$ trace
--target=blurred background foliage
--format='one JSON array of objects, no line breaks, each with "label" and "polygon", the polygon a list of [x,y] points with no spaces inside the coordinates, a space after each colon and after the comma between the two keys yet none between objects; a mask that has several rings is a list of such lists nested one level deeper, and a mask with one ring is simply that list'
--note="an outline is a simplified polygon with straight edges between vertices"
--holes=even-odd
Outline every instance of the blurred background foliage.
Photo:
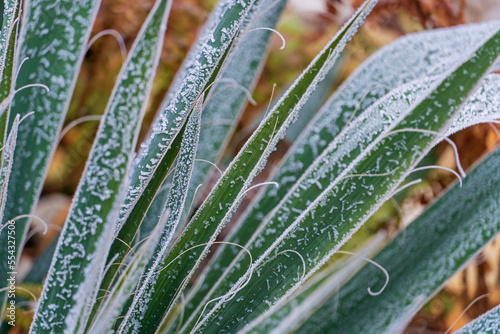
[{"label": "blurred background foliage", "polygon": [[[291,0],[288,8],[277,27],[286,39],[286,48],[280,51],[281,41],[276,37],[271,47],[267,63],[253,95],[258,105],[249,105],[241,119],[226,151],[226,161],[230,160],[255,128],[273,95],[278,96],[301,72],[363,0]],[[500,0],[379,0],[379,4],[350,44],[326,89],[331,93],[364,60],[382,46],[405,34],[418,31],[500,18]],[[452,327],[456,329],[500,302],[500,239],[496,238],[471,265],[456,275],[430,303],[408,324],[407,333],[442,333]],[[89,120],[72,127],[61,139],[52,162],[36,214],[51,224],[50,232],[43,236],[34,221],[20,265],[20,273],[26,273],[38,256],[51,242],[63,223],[97,129],[97,121]],[[142,136],[143,138],[171,82],[216,0],[174,0],[165,38],[161,60],[147,112]],[[69,124],[85,116],[103,113],[124,56],[118,41],[109,34],[97,39],[89,48],[80,73],[65,124]],[[364,226],[344,248],[353,249],[381,229],[392,236],[405,226],[451,183],[455,181],[453,174],[436,170],[421,174],[414,173],[413,178],[424,178],[422,182],[399,194],[396,201],[386,203]],[[153,4],[153,0],[103,0],[93,31],[92,36],[112,28],[122,37],[125,48],[129,49],[142,23]],[[482,124],[460,132],[452,137],[457,144],[462,164],[467,169],[480,157],[500,144],[500,133],[497,126]],[[445,143],[435,148],[425,162],[456,168],[453,150]],[[265,178],[283,155],[291,143],[285,139],[280,144],[256,182]],[[22,313],[17,318],[25,317],[29,325],[30,313]],[[484,297],[471,304],[479,295]]]}]

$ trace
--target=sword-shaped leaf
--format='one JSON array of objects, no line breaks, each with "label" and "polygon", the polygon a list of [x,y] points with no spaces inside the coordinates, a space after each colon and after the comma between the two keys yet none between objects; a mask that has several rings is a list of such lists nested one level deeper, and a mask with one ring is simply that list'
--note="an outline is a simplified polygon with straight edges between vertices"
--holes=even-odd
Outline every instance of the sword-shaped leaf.
[{"label": "sword-shaped leaf", "polygon": [[[279,187],[264,187],[253,203],[234,226],[226,240],[243,245],[249,242],[266,215],[275,208],[314,161],[324,151],[345,125],[351,122],[387,93],[403,84],[424,79],[428,76],[439,75],[462,59],[464,52],[472,52],[486,35],[495,27],[495,23],[485,23],[438,30],[408,35],[381,49],[361,65],[338,89],[326,103],[296,141],[275,171],[275,175],[269,179],[278,183]],[[222,245],[214,256],[192,292],[186,307],[186,315],[190,313],[192,308],[202,308],[204,304],[214,296],[214,291],[208,291],[215,286],[214,282],[221,280],[227,267],[233,262],[237,254],[245,256],[245,253],[233,247]]]}]

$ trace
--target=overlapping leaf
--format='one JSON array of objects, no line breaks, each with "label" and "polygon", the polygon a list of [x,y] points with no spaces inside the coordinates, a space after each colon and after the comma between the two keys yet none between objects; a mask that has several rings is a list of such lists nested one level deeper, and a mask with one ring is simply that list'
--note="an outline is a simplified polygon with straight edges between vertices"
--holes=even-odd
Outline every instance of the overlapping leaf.
[{"label": "overlapping leaf", "polygon": [[322,80],[335,61],[347,42],[352,36],[373,6],[376,1],[367,1],[344,27],[326,46],[269,113],[238,154],[197,212],[179,239],[163,262],[164,266],[169,265],[158,278],[152,289],[156,292],[162,290],[162,294],[153,295],[148,309],[143,316],[144,321],[159,322],[165,310],[169,313],[190,276],[208,250],[220,230],[227,222],[249,187],[254,177],[262,168],[268,156],[274,148],[279,139],[283,137],[284,131],[313,91],[318,81]]},{"label": "overlapping leaf", "polygon": [[[360,66],[326,103],[318,115],[304,131],[291,148],[276,171],[271,180],[278,183],[279,187],[268,187],[264,189],[232,230],[227,240],[236,243],[244,245],[256,234],[256,226],[261,225],[264,217],[276,207],[312,163],[327,147],[345,125],[353,120],[365,110],[391,90],[403,84],[441,74],[460,60],[466,50],[472,52],[486,35],[495,27],[495,23],[485,23],[408,35],[381,49]],[[246,255],[235,248],[222,246],[208,266],[186,308],[186,313],[190,313],[192,308],[200,308],[210,299],[220,294],[209,291],[212,287],[217,286],[229,264],[233,262],[239,251],[241,257]],[[279,235],[283,228],[274,233]]]},{"label": "overlapping leaf", "polygon": [[133,169],[129,188],[124,203],[121,208],[118,226],[118,235],[111,248],[107,263],[111,264],[102,281],[100,291],[107,291],[111,285],[129,248],[135,238],[146,213],[168,174],[179,151],[186,120],[198,100],[208,94],[212,85],[239,30],[242,23],[251,7],[257,4],[255,0],[238,1],[232,0],[224,0],[216,7],[212,27],[202,37],[204,43],[200,44],[198,51],[190,61],[190,65],[185,70],[185,75],[177,90],[167,106],[161,113],[153,126],[151,134],[142,147]]},{"label": "overlapping leaf", "polygon": [[[500,230],[500,171],[498,167],[500,160],[500,150],[497,149],[473,169],[465,179],[461,188],[457,183],[433,204],[407,228],[387,245],[374,259],[389,272],[390,280],[383,292],[377,296],[370,296],[366,291],[367,286],[381,287],[384,283],[385,277],[375,269],[369,266],[364,268],[340,290],[339,294],[329,299],[297,332],[328,333],[332,332],[347,333],[353,332],[374,333],[393,333],[405,327],[408,321],[445,283],[452,275],[464,267]],[[343,306],[332,313],[332,306],[338,303]]]},{"label": "overlapping leaf", "polygon": [[[500,51],[500,36],[498,25],[486,42],[462,64],[432,83],[420,99],[416,101],[379,134],[364,150],[354,147],[348,150],[355,158],[343,161],[348,162],[338,175],[328,173],[332,160],[326,158],[328,151],[324,152],[315,169],[295,190],[301,194],[315,186],[321,193],[304,211],[298,209],[300,214],[296,220],[291,213],[294,207],[287,203],[288,211],[270,216],[277,224],[287,226],[285,230],[251,267],[256,274],[249,278],[244,274],[231,289],[229,294],[234,293],[245,283],[245,289],[230,300],[220,300],[198,329],[211,331],[215,325],[222,330],[232,332],[242,329],[246,324],[238,320],[244,313],[246,321],[251,321],[269,309],[295,289],[336,251],[384,201],[391,196],[408,173],[438,140],[468,96],[496,60]],[[268,235],[261,235],[251,244],[250,251],[259,246]],[[283,255],[291,250],[297,255],[292,260]],[[340,142],[330,144],[330,149],[335,148]],[[391,118],[389,110],[386,116]]]}]

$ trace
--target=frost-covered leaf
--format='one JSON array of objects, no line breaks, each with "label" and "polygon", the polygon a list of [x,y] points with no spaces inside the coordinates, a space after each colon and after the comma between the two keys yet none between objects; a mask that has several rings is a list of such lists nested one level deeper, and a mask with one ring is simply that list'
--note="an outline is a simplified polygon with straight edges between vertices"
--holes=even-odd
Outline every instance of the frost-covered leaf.
[{"label": "frost-covered leaf", "polygon": [[[383,292],[377,296],[370,296],[366,291],[367,287],[379,288],[384,284],[385,276],[369,265],[364,268],[340,290],[340,296],[334,296],[321,307],[297,332],[329,333],[333,332],[346,333],[393,333],[410,319],[445,283],[453,274],[463,268],[500,230],[500,150],[497,149],[474,168],[464,180],[462,188],[457,183],[444,194],[410,225],[387,245],[373,260],[378,263],[388,271],[390,280]],[[331,307],[338,297],[341,306],[335,313],[331,313]]]},{"label": "frost-covered leaf", "polygon": [[[15,88],[19,89],[30,84],[43,84],[50,88],[50,93],[41,87],[29,87],[15,93],[10,112],[9,131],[17,114],[23,116],[32,111],[36,112],[34,116],[26,118],[20,125],[7,197],[4,217],[8,219],[32,212],[40,192],[49,163],[56,145],[57,137],[67,109],[76,77],[86,49],[86,45],[99,4],[99,0],[84,0],[80,1],[66,0],[51,1],[41,0],[32,0],[26,2],[22,19],[23,23],[20,34],[18,49],[14,62],[14,73],[23,60],[28,57],[20,69]],[[24,218],[16,221],[16,247],[21,247],[27,229],[28,219]],[[6,282],[6,261],[0,263],[0,281]],[[0,244],[6,244],[4,240],[0,240]]]},{"label": "frost-covered leaf", "polygon": [[495,334],[500,332],[500,306],[498,306],[493,309],[482,315],[454,333],[457,334]]},{"label": "frost-covered leaf", "polygon": [[247,191],[256,174],[262,169],[267,158],[279,140],[284,136],[284,132],[295,116],[314,90],[318,82],[322,80],[347,43],[374,5],[375,1],[367,1],[337,35],[331,40],[269,113],[246,143],[210,193],[163,262],[164,266],[168,264],[168,269],[163,272],[155,283],[155,291],[160,290],[164,293],[152,295],[152,304],[143,315],[144,319],[160,319],[165,313],[169,313],[183,288],[210,247],[221,228],[225,225]]},{"label": "frost-covered leaf", "polygon": [[477,91],[472,96],[461,110],[446,133],[447,136],[466,128],[479,123],[484,123],[494,121],[500,118],[500,74],[493,73],[487,76]]},{"label": "frost-covered leaf", "polygon": [[[375,136],[364,149],[346,146],[339,140],[334,141],[318,160],[310,174],[303,177],[301,184],[294,189],[295,194],[283,199],[298,205],[303,202],[297,199],[310,199],[306,209],[292,210],[296,207],[288,203],[268,217],[277,225],[287,226],[285,230],[252,266],[253,277],[249,278],[245,275],[241,276],[228,293],[229,297],[245,283],[245,293],[239,293],[231,300],[220,300],[199,326],[200,331],[210,330],[217,326],[221,331],[232,332],[243,329],[246,323],[236,320],[246,314],[245,321],[251,321],[271,308],[284,297],[292,292],[339,248],[383,202],[392,196],[406,176],[435,143],[441,140],[441,135],[449,126],[451,120],[481,79],[495,62],[500,52],[500,34],[498,25],[479,48],[470,56],[426,87],[425,93],[393,119],[394,110],[378,110],[390,122],[380,132],[374,131]],[[345,148],[344,162],[348,162],[337,176],[329,172],[332,162],[339,163],[336,159],[327,158],[329,153],[337,153],[336,146]],[[259,248],[267,235],[261,233],[248,249],[253,253],[253,248]],[[316,192],[320,191],[321,195],[315,198],[306,195],[315,188]],[[290,249],[298,253],[294,258],[284,256]],[[369,135],[365,131],[357,136]]]},{"label": "frost-covered leaf", "polygon": [[169,249],[173,237],[180,220],[186,200],[188,188],[195,160],[200,131],[202,101],[200,100],[195,107],[188,120],[174,174],[172,187],[169,192],[163,214],[164,216],[167,211],[169,215],[163,230],[157,232],[161,234],[161,239],[156,244],[151,260],[144,270],[144,277],[134,295],[133,300],[124,318],[118,331],[120,333],[128,333],[138,326],[137,324],[144,322],[142,315],[150,305],[151,295],[156,292],[152,287],[160,274],[162,269],[161,263]]},{"label": "frost-covered leaf", "polygon": [[[279,187],[269,186],[261,191],[254,202],[232,229],[226,240],[244,245],[255,235],[258,226],[262,224],[264,217],[276,207],[303,174],[339,133],[341,129],[390,91],[406,83],[423,80],[428,76],[435,76],[443,73],[462,59],[463,55],[474,50],[481,41],[495,27],[496,23],[484,23],[447,29],[443,29],[407,35],[378,51],[366,61],[345,81],[325,104],[316,117],[295,142],[270,180],[278,183]],[[209,293],[210,288],[220,279],[228,266],[235,258],[237,254],[244,255],[239,249],[222,245],[219,249],[199,281],[196,294],[191,295],[192,301],[185,307],[188,313],[193,306],[198,308],[213,296],[213,291]],[[401,100],[406,105],[410,101]],[[269,245],[274,241],[270,238]],[[401,94],[400,99],[405,99]]]},{"label": "frost-covered leaf", "polygon": [[77,325],[81,326],[85,324],[86,319],[81,317],[89,311],[84,308],[91,306],[89,299],[93,297],[95,281],[101,273],[112,234],[114,230],[127,174],[135,148],[144,112],[162,47],[165,28],[171,2],[167,0],[161,0],[156,3],[143,26],[123,66],[100,125],[86,165],[58,243],[31,328],[32,333],[74,332]]},{"label": "frost-covered leaf", "polygon": [[120,210],[117,239],[112,244],[108,259],[109,264],[114,263],[118,265],[111,265],[101,283],[101,292],[109,289],[124,257],[136,236],[142,222],[153,200],[171,169],[173,163],[179,151],[186,120],[200,97],[206,97],[211,87],[248,12],[257,0],[223,0],[216,8],[211,28],[200,38],[204,41],[200,46],[197,53],[193,55],[190,64],[185,70],[185,75],[177,90],[166,107],[162,111],[153,125],[152,130],[147,140],[142,146],[140,153],[134,164],[130,183],[124,203]]}]

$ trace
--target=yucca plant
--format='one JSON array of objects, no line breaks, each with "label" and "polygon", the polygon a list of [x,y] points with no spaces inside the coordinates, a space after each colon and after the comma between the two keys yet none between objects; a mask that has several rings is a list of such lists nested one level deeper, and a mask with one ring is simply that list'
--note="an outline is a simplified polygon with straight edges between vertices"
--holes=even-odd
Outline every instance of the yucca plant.
[{"label": "yucca plant", "polygon": [[[29,332],[35,333],[290,333],[394,333],[402,331],[415,313],[500,230],[500,150],[491,153],[465,177],[457,155],[458,182],[400,234],[385,245],[372,261],[367,258],[385,242],[378,236],[349,260],[326,263],[339,250],[375,211],[405,186],[400,186],[413,171],[440,167],[417,165],[433,146],[445,139],[454,147],[448,136],[466,127],[500,118],[500,76],[492,72],[500,53],[500,22],[491,22],[409,35],[376,52],[342,84],[308,123],[266,183],[252,183],[293,121],[314,104],[311,98],[377,0],[367,0],[331,40],[274,105],[211,189],[204,189],[248,100],[263,66],[271,37],[286,0],[220,0],[175,78],[144,144],[135,152],[162,45],[172,0],[156,0],[125,60],[108,103],[63,228],[52,253],[49,249],[32,271],[45,278]],[[5,330],[14,323],[16,303],[22,292],[16,279],[16,265],[41,189],[59,136],[100,1],[27,1],[5,0],[1,37],[1,108],[2,154],[0,214],[2,218],[1,275]],[[222,242],[216,239],[248,192],[258,186],[259,192]],[[498,333],[500,312],[496,308],[462,331]],[[214,244],[220,245],[204,267],[199,266]],[[191,204],[195,201],[203,201],[195,211]]]}]

